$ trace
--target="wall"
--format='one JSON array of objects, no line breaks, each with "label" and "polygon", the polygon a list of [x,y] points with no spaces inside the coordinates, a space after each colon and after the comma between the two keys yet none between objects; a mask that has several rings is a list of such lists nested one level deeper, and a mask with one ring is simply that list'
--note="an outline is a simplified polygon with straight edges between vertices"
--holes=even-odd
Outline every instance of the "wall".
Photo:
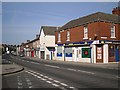
[{"label": "wall", "polygon": [[[100,37],[107,37],[107,40],[120,40],[120,31],[118,27],[118,24],[115,24],[116,30],[115,29],[116,33],[116,38],[110,38],[111,36],[111,32],[110,27],[111,29],[111,23],[103,22],[93,22],[95,23],[90,23],[87,25],[88,29],[88,39],[93,40],[95,40],[95,35],[97,35],[96,41],[97,40],[103,40],[105,39]],[[65,40],[67,40],[67,30],[62,31],[60,32],[61,36],[61,40],[60,44],[68,43],[73,42],[77,42],[84,41],[83,37],[84,39],[84,26],[78,26],[80,27],[76,27],[69,29],[70,31],[70,41],[69,42]],[[58,32],[56,32],[55,35],[55,42],[57,45],[58,41],[57,43],[58,37]],[[120,23],[119,26],[120,28]]]},{"label": "wall", "polygon": [[48,46],[55,47],[55,36],[50,35],[46,35],[45,38],[45,45]]}]

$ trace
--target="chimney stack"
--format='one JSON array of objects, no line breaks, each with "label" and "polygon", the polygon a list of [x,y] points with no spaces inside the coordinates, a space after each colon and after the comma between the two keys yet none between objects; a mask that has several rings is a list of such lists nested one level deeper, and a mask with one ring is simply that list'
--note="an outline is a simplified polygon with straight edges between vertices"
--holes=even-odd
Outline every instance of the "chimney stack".
[{"label": "chimney stack", "polygon": [[37,33],[36,38],[39,38],[39,35]]},{"label": "chimney stack", "polygon": [[113,14],[120,16],[120,7],[115,7],[117,8],[113,8],[112,13]]},{"label": "chimney stack", "polygon": [[27,40],[27,43],[31,42],[29,41],[31,40]]}]

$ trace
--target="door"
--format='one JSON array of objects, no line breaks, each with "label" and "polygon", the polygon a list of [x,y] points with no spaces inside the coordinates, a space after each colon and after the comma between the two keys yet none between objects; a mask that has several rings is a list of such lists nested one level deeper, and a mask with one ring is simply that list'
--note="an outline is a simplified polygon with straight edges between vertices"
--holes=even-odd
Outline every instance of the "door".
[{"label": "door", "polygon": [[45,54],[44,51],[41,51],[41,59],[44,59]]},{"label": "door", "polygon": [[75,47],[73,50],[73,61],[76,61],[74,62],[78,61],[79,54],[78,47]]},{"label": "door", "polygon": [[96,62],[99,63],[103,63],[103,45],[96,45]]},{"label": "door", "polygon": [[115,52],[116,48],[115,50],[115,45],[109,45],[109,62],[116,62],[115,58],[116,50]]},{"label": "door", "polygon": [[31,51],[31,57],[34,57],[34,51]]},{"label": "door", "polygon": [[51,50],[51,61],[53,58],[53,54]]},{"label": "door", "polygon": [[116,47],[116,51],[115,56],[116,62],[120,61],[120,45],[117,45]]}]

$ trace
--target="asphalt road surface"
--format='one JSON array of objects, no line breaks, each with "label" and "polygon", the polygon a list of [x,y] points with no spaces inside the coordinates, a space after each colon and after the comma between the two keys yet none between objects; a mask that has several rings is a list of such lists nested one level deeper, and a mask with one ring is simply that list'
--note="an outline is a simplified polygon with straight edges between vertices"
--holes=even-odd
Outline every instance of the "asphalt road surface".
[{"label": "asphalt road surface", "polygon": [[30,59],[22,57],[10,55],[5,55],[4,54],[3,59],[5,59],[18,64],[24,67],[25,68],[24,71],[10,75],[3,76],[2,80],[3,88],[56,88],[62,90],[78,90],[84,88],[88,88],[92,90],[94,88],[109,88],[118,89],[118,87],[119,81],[118,83],[119,78],[118,74],[118,70],[114,69],[110,69],[104,68],[93,67],[82,65],[83,66],[73,64],[69,64],[62,62],[55,62],[46,60],[34,61]]}]

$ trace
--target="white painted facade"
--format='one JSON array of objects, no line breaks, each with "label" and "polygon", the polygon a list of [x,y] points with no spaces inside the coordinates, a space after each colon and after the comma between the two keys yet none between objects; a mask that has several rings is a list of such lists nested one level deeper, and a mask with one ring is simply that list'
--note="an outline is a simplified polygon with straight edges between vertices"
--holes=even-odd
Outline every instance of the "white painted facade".
[{"label": "white painted facade", "polygon": [[[50,60],[53,59],[54,57],[53,57],[53,54],[54,52],[53,51],[49,51],[47,47],[55,47],[55,36],[54,35],[45,35],[44,30],[43,29],[41,29],[41,33],[40,33],[40,52],[44,52],[44,59],[49,59]],[[40,53],[40,58],[41,58],[41,53]],[[52,55],[52,56],[51,56]],[[52,57],[52,58],[51,58]]]}]

